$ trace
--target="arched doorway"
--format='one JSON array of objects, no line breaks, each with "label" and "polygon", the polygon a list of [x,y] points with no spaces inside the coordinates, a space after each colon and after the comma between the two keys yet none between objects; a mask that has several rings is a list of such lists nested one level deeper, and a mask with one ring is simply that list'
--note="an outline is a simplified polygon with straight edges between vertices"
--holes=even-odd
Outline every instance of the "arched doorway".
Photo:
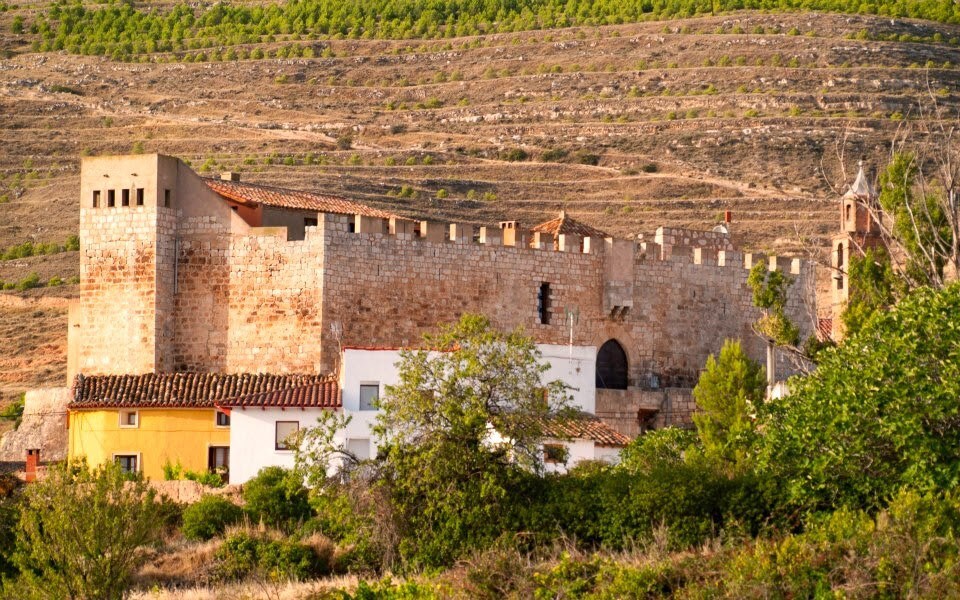
[{"label": "arched doorway", "polygon": [[596,366],[596,389],[626,389],[628,385],[628,367],[626,354],[622,346],[615,340],[611,339],[604,343],[598,351]]}]

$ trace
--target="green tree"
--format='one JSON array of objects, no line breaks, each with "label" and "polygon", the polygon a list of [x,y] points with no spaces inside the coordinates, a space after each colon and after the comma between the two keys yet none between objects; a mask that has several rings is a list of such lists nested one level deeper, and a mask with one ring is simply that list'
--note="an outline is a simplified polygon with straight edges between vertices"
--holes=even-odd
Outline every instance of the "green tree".
[{"label": "green tree", "polygon": [[447,565],[470,550],[487,545],[505,530],[511,490],[516,481],[529,472],[542,470],[543,420],[567,409],[569,399],[561,382],[542,383],[546,368],[532,339],[519,330],[503,333],[492,328],[488,318],[465,314],[456,325],[443,327],[438,334],[425,336],[424,345],[433,351],[402,351],[399,367],[399,384],[387,387],[375,431],[383,458],[381,483],[387,487],[400,533],[400,556],[410,563],[424,565]]},{"label": "green tree", "polygon": [[960,409],[957,404],[960,388],[960,284],[938,291],[926,288],[911,293],[890,311],[877,313],[862,328],[836,348],[823,351],[817,370],[806,378],[792,379],[790,396],[765,404],[761,420],[762,442],[759,462],[763,471],[782,483],[789,504],[808,511],[844,506],[880,509],[902,486],[923,492],[954,488],[960,479]]},{"label": "green tree", "polygon": [[743,351],[739,341],[725,340],[718,357],[711,354],[692,394],[699,410],[693,417],[705,456],[719,465],[721,470],[729,474],[737,474],[749,470],[756,431],[756,414],[764,399],[766,387],[764,368],[750,359]]},{"label": "green tree", "polygon": [[884,248],[869,248],[863,256],[851,256],[848,269],[849,291],[849,298],[841,316],[846,335],[854,335],[877,312],[892,306],[896,299],[895,290],[898,284],[898,280],[893,270],[889,256]]},{"label": "green tree", "polygon": [[137,550],[158,541],[162,524],[154,493],[140,476],[126,473],[113,463],[90,469],[83,461],[52,467],[44,478],[26,488],[21,511],[14,560],[22,575],[12,591],[14,597],[79,599],[84,598],[122,599],[133,574],[145,555]]},{"label": "green tree", "polygon": [[949,264],[955,269],[960,259],[958,232],[960,228],[960,199],[957,195],[953,163],[944,166],[945,173],[925,173],[921,167],[927,154],[935,154],[930,162],[937,163],[940,157],[953,158],[955,140],[947,140],[944,148],[921,155],[905,151],[897,152],[879,178],[878,206],[887,217],[886,222],[892,222],[887,233],[888,241],[899,247],[906,260],[900,273],[910,285],[943,285],[944,266]]},{"label": "green tree", "polygon": [[769,270],[766,263],[762,261],[753,266],[748,276],[748,285],[752,288],[754,305],[762,309],[764,315],[753,325],[757,332],[779,345],[786,346],[796,346],[799,341],[799,328],[785,315],[788,288],[793,284],[793,279],[779,270]]}]

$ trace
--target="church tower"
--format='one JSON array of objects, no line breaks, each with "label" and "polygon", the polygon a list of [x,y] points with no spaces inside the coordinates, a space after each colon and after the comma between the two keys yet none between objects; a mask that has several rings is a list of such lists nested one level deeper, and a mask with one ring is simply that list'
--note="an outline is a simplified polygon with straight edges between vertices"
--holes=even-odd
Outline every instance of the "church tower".
[{"label": "church tower", "polygon": [[882,246],[880,223],[873,217],[882,218],[879,211],[873,209],[877,207],[877,192],[861,161],[855,181],[841,199],[840,208],[840,231],[832,238],[832,273],[831,282],[832,304],[832,327],[831,336],[837,340],[843,337],[842,324],[839,318],[845,307],[850,294],[849,269],[851,255],[862,256],[868,248]]}]

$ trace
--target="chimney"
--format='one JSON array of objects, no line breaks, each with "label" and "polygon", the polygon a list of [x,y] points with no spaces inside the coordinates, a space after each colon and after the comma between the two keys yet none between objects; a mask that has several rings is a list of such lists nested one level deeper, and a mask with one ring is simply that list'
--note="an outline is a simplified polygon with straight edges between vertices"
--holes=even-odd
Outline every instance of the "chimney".
[{"label": "chimney", "polygon": [[225,181],[238,182],[240,181],[240,173],[236,172],[226,171],[228,172],[222,172],[220,178]]},{"label": "chimney", "polygon": [[31,483],[36,481],[38,469],[40,462],[40,449],[28,449],[26,456],[25,481]]}]

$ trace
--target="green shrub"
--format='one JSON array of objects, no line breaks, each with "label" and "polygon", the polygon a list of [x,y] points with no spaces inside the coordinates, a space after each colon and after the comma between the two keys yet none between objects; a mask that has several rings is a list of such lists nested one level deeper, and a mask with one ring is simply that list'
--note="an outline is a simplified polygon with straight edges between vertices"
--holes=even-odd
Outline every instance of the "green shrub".
[{"label": "green shrub", "polygon": [[238,523],[243,515],[243,510],[238,506],[223,497],[215,495],[204,495],[199,501],[186,507],[183,511],[183,523],[182,532],[187,539],[198,540],[207,540],[223,533],[227,526]]},{"label": "green shrub", "polygon": [[40,279],[38,273],[34,272],[29,275],[17,283],[16,288],[21,291],[24,291],[35,288],[40,286]]},{"label": "green shrub", "polygon": [[599,155],[581,151],[576,154],[575,158],[578,163],[586,165],[597,166],[599,163],[601,158]]},{"label": "green shrub", "polygon": [[253,520],[276,526],[284,526],[309,519],[311,514],[307,491],[300,476],[294,472],[276,466],[264,467],[253,479],[247,483],[244,489],[244,498],[247,512]]},{"label": "green shrub", "polygon": [[289,538],[276,540],[255,536],[245,532],[238,532],[228,537],[215,554],[216,565],[215,572],[220,579],[235,580],[254,577],[264,578],[272,581],[299,580],[325,575],[330,572],[330,565],[319,557],[310,546]]},{"label": "green shrub", "polygon": [[569,153],[568,151],[562,148],[555,148],[544,151],[541,156],[541,160],[545,162],[558,162],[566,158]]}]

